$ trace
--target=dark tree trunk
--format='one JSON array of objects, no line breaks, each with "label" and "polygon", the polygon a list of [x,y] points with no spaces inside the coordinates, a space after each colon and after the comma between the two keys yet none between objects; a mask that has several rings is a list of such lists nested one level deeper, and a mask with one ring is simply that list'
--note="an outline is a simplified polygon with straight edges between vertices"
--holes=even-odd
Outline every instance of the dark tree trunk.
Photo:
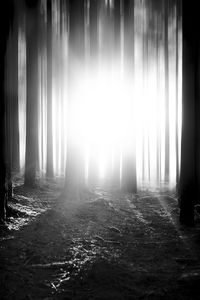
[{"label": "dark tree trunk", "polygon": [[180,6],[180,0],[177,0],[176,3],[176,125],[175,123],[176,131],[175,141],[176,149],[176,183],[178,187],[179,175],[179,140],[178,129],[179,131],[178,124],[179,124],[178,119],[178,113],[179,105],[178,107],[179,99],[178,85],[179,83],[179,30]]},{"label": "dark tree trunk", "polygon": [[[114,5],[114,47],[115,51],[114,53],[117,60],[120,61],[121,47],[121,43],[122,39],[121,34],[121,14],[120,12],[121,8],[121,4],[119,0],[115,0]],[[120,186],[120,147],[115,147],[114,152],[112,170],[112,182],[113,186],[118,187]]]},{"label": "dark tree trunk", "polygon": [[37,28],[38,24],[38,1],[26,1],[27,6],[26,23],[26,74],[27,78],[26,89],[27,96],[26,111],[26,146],[25,169],[25,179],[24,184],[27,186],[34,187],[35,185],[38,154],[38,32]]},{"label": "dark tree trunk", "polygon": [[[95,69],[94,72],[98,70],[96,70],[98,58],[98,30],[98,1],[96,0],[91,0],[90,3],[89,18],[90,16],[90,27],[89,31],[90,37],[90,60],[91,66]],[[98,179],[98,174],[97,153],[96,145],[92,144],[91,146],[91,150],[89,163],[88,178],[88,183],[91,184],[96,184]]]},{"label": "dark tree trunk", "polygon": [[5,64],[5,116],[6,114],[5,123],[5,138],[6,146],[5,144],[6,149],[5,153],[6,153],[5,157],[6,167],[6,183],[7,195],[8,197],[12,197],[12,181],[11,177],[12,163],[12,143],[13,141],[12,136],[13,122],[12,124],[13,110],[13,104],[14,84],[13,86],[14,80],[14,73],[15,73],[13,69],[14,63],[14,43],[13,30],[14,29],[10,28],[10,33],[9,38],[7,42],[6,61]]},{"label": "dark tree trunk", "polygon": [[[134,83],[134,1],[125,1],[124,4],[124,45],[125,65],[125,69],[131,78],[132,77]],[[121,183],[123,189],[129,192],[135,193],[137,191],[136,168],[136,148],[135,133],[132,131],[130,126],[129,146],[123,151],[122,160],[122,185]],[[132,102],[135,99],[131,99]]]},{"label": "dark tree trunk", "polygon": [[16,5],[15,10],[15,17],[13,27],[13,57],[13,65],[12,69],[13,75],[13,81],[12,79],[13,84],[12,107],[12,151],[12,159],[11,161],[12,171],[17,172],[19,172],[20,168],[19,157],[19,126],[18,95],[18,42],[19,14],[19,9]]},{"label": "dark tree trunk", "polygon": [[151,178],[151,165],[150,150],[150,139],[148,134],[148,139],[147,143],[148,143],[147,147],[148,153],[148,180],[150,184]]},{"label": "dark tree trunk", "polygon": [[199,125],[200,103],[199,82],[200,78],[199,67],[200,49],[198,33],[199,27],[200,25],[198,13],[198,4],[191,5],[187,0],[183,0],[183,5],[182,9],[183,13],[183,92],[182,115],[182,130],[181,153],[181,161],[180,182],[179,187],[180,191],[180,222],[186,225],[194,225],[194,205],[199,199],[198,189],[199,181],[199,169],[200,159],[199,155],[200,149],[200,136]]},{"label": "dark tree trunk", "polygon": [[49,0],[47,2],[47,162],[46,173],[47,177],[52,178],[53,176],[53,142],[52,121],[52,2],[53,1]]},{"label": "dark tree trunk", "polygon": [[15,14],[14,23],[10,31],[10,35],[8,43],[7,51],[6,72],[7,76],[6,77],[6,112],[7,118],[6,122],[7,132],[6,136],[7,142],[7,149],[6,151],[8,158],[9,171],[7,172],[11,175],[11,171],[19,172],[19,130],[18,107],[18,19],[17,10],[15,7]]},{"label": "dark tree trunk", "polygon": [[7,200],[6,183],[6,156],[5,149],[6,145],[5,136],[5,119],[6,121],[5,114],[5,57],[7,40],[9,32],[10,25],[13,19],[14,7],[12,0],[9,0],[4,3],[3,8],[0,13],[0,37],[1,35],[0,44],[0,139],[1,143],[0,152],[0,222],[4,221],[6,217]]},{"label": "dark tree trunk", "polygon": [[120,59],[121,45],[121,28],[120,17],[121,19],[120,12],[120,8],[121,10],[120,4],[120,0],[115,0],[114,7],[114,40],[115,54],[117,59]]},{"label": "dark tree trunk", "polygon": [[8,198],[12,198],[12,172],[19,172],[19,131],[18,108],[18,9],[15,5],[15,15],[14,19],[13,24],[10,29],[10,34],[9,39],[7,45],[6,73],[5,91],[6,95],[6,158],[6,163],[7,169],[6,173],[7,189],[7,194]]},{"label": "dark tree trunk", "polygon": [[[156,167],[157,183],[160,184],[161,177],[160,166],[161,162],[160,155],[161,142],[160,133],[159,114],[159,110],[157,110],[157,129],[156,146]],[[157,26],[156,43],[156,56],[157,72],[156,77],[157,75],[157,88],[158,88],[160,83],[159,80],[159,45],[159,29],[160,31],[159,24],[159,19],[157,16]],[[159,105],[160,100],[158,96],[157,97],[157,107],[158,109]]]},{"label": "dark tree trunk", "polygon": [[96,60],[98,57],[98,5],[97,0],[91,0],[90,3],[90,11],[89,9],[90,15],[90,58],[92,63],[96,62]]},{"label": "dark tree trunk", "polygon": [[165,69],[165,179],[168,183],[169,179],[169,171],[170,173],[169,166],[170,153],[169,148],[169,56],[168,27],[168,18],[169,2],[168,0],[164,0],[164,16],[165,14],[164,21],[164,47],[165,63],[164,61]]},{"label": "dark tree trunk", "polygon": [[[148,53],[148,47],[147,43],[148,37],[148,31],[145,35],[145,24],[146,16],[143,11],[143,31],[142,48],[142,56],[143,60],[142,67],[143,85],[143,89],[145,89],[146,81],[147,65],[148,57],[147,59]],[[144,185],[145,177],[145,127],[143,124],[142,133],[142,179]],[[144,10],[144,7],[143,8]]]},{"label": "dark tree trunk", "polygon": [[68,83],[69,89],[68,118],[68,127],[67,150],[66,170],[65,183],[65,189],[76,196],[80,189],[83,184],[84,171],[84,167],[83,154],[79,146],[80,141],[76,137],[73,132],[74,128],[73,127],[72,112],[74,109],[73,105],[75,105],[74,101],[72,101],[72,90],[76,83],[76,81],[79,76],[79,72],[83,71],[84,61],[84,1],[80,0],[70,0],[69,3],[69,81]]},{"label": "dark tree trunk", "polygon": [[[61,18],[60,27],[60,36],[61,42],[60,40],[61,46],[60,64],[61,68],[61,83],[60,87],[61,99],[61,116],[62,114],[62,107],[64,107],[64,104],[66,100],[64,96],[64,92],[66,83],[65,81],[66,79],[65,75],[65,71],[66,65],[64,57],[65,57],[65,51],[63,48],[63,42],[66,43],[63,40],[63,35],[65,31],[67,20],[66,22],[67,14],[67,4],[65,1],[61,1],[60,6],[61,11],[60,20]],[[63,162],[65,161],[65,144],[66,140],[63,138],[62,137],[61,141],[60,165],[60,170],[64,175],[65,166]],[[66,127],[62,126],[62,120],[61,123],[61,136],[64,137],[66,133],[65,130],[65,128]]]}]

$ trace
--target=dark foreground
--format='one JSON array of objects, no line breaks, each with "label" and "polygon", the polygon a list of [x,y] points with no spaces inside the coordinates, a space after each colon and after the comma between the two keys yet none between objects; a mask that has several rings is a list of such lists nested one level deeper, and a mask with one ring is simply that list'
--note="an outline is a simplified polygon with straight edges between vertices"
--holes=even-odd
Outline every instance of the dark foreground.
[{"label": "dark foreground", "polygon": [[172,193],[163,193],[157,194],[143,192],[135,196],[97,187],[91,192],[82,192],[81,201],[74,201],[66,197],[58,198],[58,189],[47,186],[38,190],[26,190],[22,187],[16,187],[15,195],[10,208],[15,216],[8,223],[9,229],[2,227],[0,234],[0,299],[100,299],[177,299],[200,299],[200,228],[197,215],[197,224],[195,228],[187,228],[179,226],[177,202]]}]

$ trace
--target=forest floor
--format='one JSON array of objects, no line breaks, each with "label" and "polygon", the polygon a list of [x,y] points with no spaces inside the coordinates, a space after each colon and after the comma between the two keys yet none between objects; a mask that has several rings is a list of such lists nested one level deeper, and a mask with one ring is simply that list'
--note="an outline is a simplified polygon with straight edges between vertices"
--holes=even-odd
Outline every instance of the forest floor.
[{"label": "forest floor", "polygon": [[107,299],[111,300],[124,299],[200,299],[200,219],[197,214],[195,228],[185,228],[178,223],[178,204],[173,192],[158,192],[141,191],[136,195],[126,194],[116,190],[98,186],[82,193],[80,201],[74,201],[66,196],[59,197],[60,191],[57,184],[45,184],[34,190],[26,189],[18,184],[15,188],[13,198],[9,205],[12,217],[9,218],[6,226],[0,228],[0,299],[38,299]]}]

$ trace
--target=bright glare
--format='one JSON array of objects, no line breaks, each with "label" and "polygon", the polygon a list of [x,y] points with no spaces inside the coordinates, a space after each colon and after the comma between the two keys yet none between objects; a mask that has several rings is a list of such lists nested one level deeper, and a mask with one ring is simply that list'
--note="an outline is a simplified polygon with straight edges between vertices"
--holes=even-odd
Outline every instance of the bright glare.
[{"label": "bright glare", "polygon": [[128,138],[133,122],[130,121],[133,115],[133,110],[131,110],[131,104],[130,100],[131,94],[131,87],[121,78],[120,73],[116,72],[111,74],[107,72],[101,72],[87,76],[85,80],[77,84],[72,97],[73,105],[72,117],[73,123],[73,136],[77,139],[79,146],[84,146],[86,154],[90,162],[90,154],[95,154],[96,164],[98,167],[100,177],[104,177],[106,170],[111,164],[112,156],[116,153],[120,153],[122,146],[125,147],[128,142]]},{"label": "bright glare", "polygon": [[[93,38],[90,29],[90,0],[85,8],[84,25],[84,59],[71,51],[74,42],[79,47],[79,37],[77,33],[80,25],[77,20],[77,31],[72,42],[70,38],[68,5],[62,7],[62,12],[58,1],[53,1],[52,32],[52,104],[53,166],[55,176],[63,176],[70,160],[66,161],[68,147],[75,142],[75,149],[85,157],[85,179],[94,177],[103,178],[114,178],[116,173],[118,179],[123,177],[123,164],[127,156],[130,161],[136,157],[137,184],[152,185],[161,183],[165,181],[165,135],[166,117],[169,113],[169,180],[173,185],[176,181],[176,158],[178,157],[180,166],[180,148],[182,105],[182,32],[181,24],[177,34],[176,11],[168,18],[169,48],[169,60],[168,65],[169,87],[166,86],[165,48],[163,43],[164,25],[162,15],[159,11],[152,15],[146,2],[138,0],[134,2],[134,9],[129,12],[130,20],[125,22],[124,6],[120,4],[119,29],[115,28],[115,5],[108,5],[108,1],[99,1],[96,34],[93,47]],[[45,177],[47,160],[47,54],[45,49],[38,54],[38,146],[39,154],[38,169]],[[22,171],[25,163],[26,119],[26,38],[25,31],[22,27],[18,33],[18,79],[20,158],[20,165]],[[134,22],[134,32],[127,31],[127,25],[131,27]],[[134,36],[133,43],[129,44],[128,39]],[[115,29],[120,30],[116,41]],[[165,96],[166,87],[169,93],[169,99]],[[157,23],[150,23],[154,27],[149,26],[151,18]],[[169,103],[169,112],[166,111],[166,103]],[[176,53],[178,48],[178,60]]]},{"label": "bright glare", "polygon": [[[105,177],[110,175],[116,159],[120,161],[124,154],[127,153],[127,149],[132,147],[132,141],[136,144],[137,177],[140,182],[144,178],[156,182],[157,178],[156,160],[158,155],[157,150],[157,140],[159,136],[160,142],[161,178],[164,178],[165,112],[164,78],[161,78],[159,88],[157,84],[157,78],[155,70],[149,71],[148,76],[145,81],[138,71],[138,76],[134,80],[120,72],[121,69],[109,70],[101,68],[98,72],[87,71],[79,76],[71,90],[70,98],[71,108],[66,108],[64,114],[66,118],[71,120],[72,135],[76,144],[85,154],[85,173],[87,178],[90,167],[90,163],[96,166],[99,178]],[[170,178],[173,182],[176,173],[174,160],[175,154],[175,87],[171,87],[170,118],[170,140],[171,154]],[[59,114],[55,111],[54,120],[59,119]],[[65,122],[67,132],[67,122]]]}]

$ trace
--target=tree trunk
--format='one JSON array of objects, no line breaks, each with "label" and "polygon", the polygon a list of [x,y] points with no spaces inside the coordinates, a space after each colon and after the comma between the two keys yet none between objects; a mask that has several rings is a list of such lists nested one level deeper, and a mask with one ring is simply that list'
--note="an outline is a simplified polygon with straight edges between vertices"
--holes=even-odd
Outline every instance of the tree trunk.
[{"label": "tree trunk", "polygon": [[179,191],[180,195],[180,223],[187,225],[194,225],[194,205],[199,197],[198,191],[199,179],[199,169],[200,159],[199,155],[200,147],[199,115],[200,111],[200,89],[199,84],[200,76],[199,60],[200,56],[199,53],[200,49],[198,33],[199,25],[198,4],[191,5],[187,0],[183,0],[183,91],[182,114],[182,129],[181,152],[181,163]]},{"label": "tree trunk", "polygon": [[[115,56],[118,62],[119,60],[120,62],[121,50],[122,37],[121,34],[121,11],[120,13],[121,6],[120,8],[121,4],[120,1],[115,0],[114,7],[114,42]],[[112,165],[112,183],[114,187],[119,188],[120,184],[120,146],[119,148],[117,144],[114,149]]]},{"label": "tree trunk", "polygon": [[117,59],[120,59],[121,43],[121,30],[120,13],[121,15],[120,10],[121,6],[120,4],[120,0],[115,0],[114,7],[114,39],[115,55]]},{"label": "tree trunk", "polygon": [[5,153],[6,153],[5,157],[6,167],[6,185],[7,195],[8,197],[12,197],[12,180],[11,176],[12,164],[12,147],[13,141],[12,136],[13,122],[13,109],[14,81],[14,73],[13,69],[14,63],[14,56],[16,55],[13,50],[15,50],[14,45],[13,28],[10,28],[10,33],[9,38],[7,42],[7,47],[5,63],[5,116],[6,114],[5,121],[5,138],[6,146],[5,144],[6,149]]},{"label": "tree trunk", "polygon": [[52,121],[52,2],[51,0],[47,0],[47,157],[46,176],[52,179],[53,175],[53,142]]},{"label": "tree trunk", "polygon": [[1,143],[0,152],[0,222],[3,222],[6,218],[7,199],[6,190],[6,156],[5,149],[6,145],[5,134],[5,96],[5,57],[7,40],[11,23],[13,19],[14,5],[12,0],[9,0],[4,3],[4,6],[0,14],[0,34],[1,38],[0,47],[0,139]]},{"label": "tree trunk", "polygon": [[[125,1],[124,4],[124,45],[125,67],[125,71],[130,77],[132,82],[134,82],[134,1]],[[136,168],[136,147],[135,132],[132,130],[130,125],[130,134],[128,144],[123,150],[122,159],[122,188],[128,192],[134,193],[137,191]],[[134,101],[133,95],[129,95],[131,96],[130,102]],[[132,122],[132,120],[129,121]]]},{"label": "tree trunk", "polygon": [[[90,34],[90,49],[89,47],[90,53],[90,65],[94,68],[94,72],[97,72],[98,52],[99,54],[98,47],[98,33],[99,35],[98,28],[98,1],[96,0],[91,0],[90,3],[89,15],[90,19],[89,36]],[[89,166],[88,173],[88,183],[91,184],[97,184],[98,178],[98,174],[97,153],[97,146],[93,143],[91,143],[90,148]]]},{"label": "tree trunk", "polygon": [[27,7],[26,22],[26,74],[27,78],[26,89],[27,94],[26,113],[26,137],[25,172],[25,179],[24,183],[26,186],[33,187],[35,186],[36,175],[36,171],[38,155],[38,32],[37,28],[38,22],[38,5],[37,1],[27,1],[28,9]]},{"label": "tree trunk", "polygon": [[18,18],[17,7],[15,7],[15,15],[13,24],[10,29],[10,35],[7,44],[6,69],[6,80],[5,84],[6,102],[6,156],[6,168],[7,194],[8,198],[12,198],[12,172],[19,172],[19,131],[18,108]]},{"label": "tree trunk", "polygon": [[[161,163],[160,154],[161,143],[160,132],[160,127],[159,105],[160,100],[157,94],[157,128],[156,147],[156,170],[157,180],[157,184],[160,184],[161,176],[160,167]],[[159,19],[157,16],[157,25],[156,44],[156,60],[157,68],[156,73],[157,71],[156,77],[157,75],[156,81],[157,79],[157,90],[158,92],[160,82],[159,79],[159,45]]]},{"label": "tree trunk", "polygon": [[179,12],[180,8],[179,7],[180,5],[179,0],[177,0],[176,3],[176,115],[175,126],[176,134],[175,138],[176,152],[176,183],[178,187],[179,175],[179,139],[178,130],[179,132],[178,124],[179,124],[178,120],[179,102],[179,94],[178,90],[179,80],[179,19],[180,17]]},{"label": "tree trunk", "polygon": [[[83,185],[84,175],[84,165],[83,154],[80,145],[81,141],[77,138],[78,134],[74,132],[73,120],[74,116],[72,112],[76,113],[75,102],[73,98],[73,89],[79,76],[79,72],[83,72],[84,60],[84,1],[80,0],[70,0],[69,3],[69,74],[68,72],[69,78],[68,85],[69,89],[68,116],[68,126],[67,149],[66,171],[65,182],[65,190],[69,191],[72,195],[76,197],[80,189]],[[75,124],[79,127],[82,124]],[[77,99],[75,100],[79,101],[82,99]]]},{"label": "tree trunk", "polygon": [[13,86],[12,107],[12,159],[11,163],[12,167],[12,171],[17,172],[19,172],[20,168],[19,157],[19,121],[18,100],[18,41],[19,13],[19,9],[17,6],[15,9],[15,17],[13,27],[13,65],[12,69],[13,75]]},{"label": "tree trunk", "polygon": [[169,145],[169,55],[168,36],[168,16],[169,2],[168,0],[164,0],[164,16],[165,14],[164,21],[164,47],[165,63],[164,61],[165,69],[165,181],[168,182],[169,180],[169,171],[170,173],[169,166],[170,153],[169,150],[170,150]]}]

